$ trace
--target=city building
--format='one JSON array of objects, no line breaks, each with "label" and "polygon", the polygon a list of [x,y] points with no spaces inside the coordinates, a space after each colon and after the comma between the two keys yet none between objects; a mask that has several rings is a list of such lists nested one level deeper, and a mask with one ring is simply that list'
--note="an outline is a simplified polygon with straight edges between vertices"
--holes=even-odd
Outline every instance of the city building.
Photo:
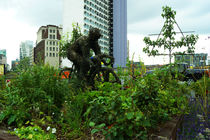
[{"label": "city building", "polygon": [[175,57],[175,61],[184,62],[194,67],[206,66],[207,58],[208,54],[206,53],[195,53],[197,54],[192,54],[180,55],[176,55]]},{"label": "city building", "polygon": [[29,58],[32,56],[33,42],[34,41],[27,40],[22,42],[21,41],[20,48],[20,60],[21,60],[26,57],[30,57]]},{"label": "city building", "polygon": [[4,64],[7,65],[7,60],[6,49],[2,49],[1,51],[0,49],[0,64]]},{"label": "city building", "polygon": [[55,25],[49,25],[45,26],[41,26],[38,31],[37,33],[37,37],[36,46],[33,50],[34,54],[33,52],[34,61],[35,63],[39,62],[43,62],[44,64],[48,64],[57,68],[60,66],[59,48],[59,47],[58,43],[61,38],[62,30],[62,28]]},{"label": "city building", "polygon": [[210,56],[208,56],[206,61],[206,65],[210,66]]},{"label": "city building", "polygon": [[[78,23],[80,26],[84,35],[87,35],[90,28],[94,27],[100,29],[102,36],[99,40],[99,44],[101,47],[101,51],[114,57],[115,61],[114,66],[115,67],[119,66],[124,67],[126,66],[127,52],[127,0],[64,0],[63,27],[64,33],[71,33],[72,29],[72,23]],[[63,65],[71,65],[71,63],[67,60],[63,60]]]}]

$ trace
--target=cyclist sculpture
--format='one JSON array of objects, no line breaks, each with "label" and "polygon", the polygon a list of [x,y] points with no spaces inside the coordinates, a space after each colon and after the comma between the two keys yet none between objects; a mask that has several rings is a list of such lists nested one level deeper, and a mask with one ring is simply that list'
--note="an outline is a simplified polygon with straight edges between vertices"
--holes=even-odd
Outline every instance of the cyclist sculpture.
[{"label": "cyclist sculpture", "polygon": [[[116,74],[114,73],[113,69],[109,68],[102,68],[101,63],[103,62],[105,66],[112,64],[113,64],[114,60],[111,56],[104,54],[101,53],[101,51],[100,47],[98,43],[98,40],[101,36],[100,30],[96,28],[90,28],[88,36],[82,36],[77,39],[73,44],[68,47],[67,56],[68,59],[73,62],[73,67],[74,65],[73,71],[76,75],[79,78],[86,81],[89,85],[94,86],[94,79],[100,73],[105,77],[103,78],[105,82],[109,82],[109,75],[112,74],[116,80],[114,81],[120,83],[120,81]],[[90,54],[91,48],[95,54],[95,56],[90,59]],[[106,58],[110,60],[110,62],[106,62]]]}]

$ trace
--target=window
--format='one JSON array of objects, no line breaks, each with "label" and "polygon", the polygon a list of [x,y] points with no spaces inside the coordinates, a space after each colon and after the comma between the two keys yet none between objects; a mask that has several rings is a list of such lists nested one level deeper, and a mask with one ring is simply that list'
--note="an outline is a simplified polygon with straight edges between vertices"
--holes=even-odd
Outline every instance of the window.
[{"label": "window", "polygon": [[46,49],[48,52],[48,47]]},{"label": "window", "polygon": [[56,57],[58,57],[58,53],[56,53]]},{"label": "window", "polygon": [[53,45],[55,45],[55,42],[53,40]]},{"label": "window", "polygon": [[58,51],[58,48],[56,48],[56,51]]},{"label": "window", "polygon": [[47,58],[48,57],[48,53],[46,53]]},{"label": "window", "polygon": [[55,51],[55,47],[53,47],[53,51]]},{"label": "window", "polygon": [[53,53],[53,57],[55,57],[55,53]]},{"label": "window", "polygon": [[53,30],[53,33],[55,33],[55,30]]},{"label": "window", "polygon": [[49,54],[50,58],[52,55],[50,52]]},{"label": "window", "polygon": [[52,45],[52,42],[50,40],[50,45]]},{"label": "window", "polygon": [[52,30],[50,28],[50,33],[52,33]]},{"label": "window", "polygon": [[50,51],[52,51],[52,47],[50,47]]},{"label": "window", "polygon": [[46,42],[48,46],[48,41],[46,41]]},{"label": "window", "polygon": [[55,39],[55,35],[53,35],[53,39]]},{"label": "window", "polygon": [[50,35],[50,39],[52,39],[52,35]]}]

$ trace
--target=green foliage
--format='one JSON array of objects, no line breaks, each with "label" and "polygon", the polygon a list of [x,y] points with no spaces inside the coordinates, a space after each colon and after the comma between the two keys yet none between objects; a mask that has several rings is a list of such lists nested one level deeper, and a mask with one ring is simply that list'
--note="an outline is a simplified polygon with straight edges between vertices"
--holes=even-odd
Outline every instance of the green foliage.
[{"label": "green foliage", "polygon": [[[178,76],[173,76],[171,72],[171,66],[167,66],[159,70],[156,70],[153,74],[145,75],[145,66],[140,62],[140,66],[134,67],[132,61],[130,61],[128,70],[124,70],[120,68],[117,69],[120,79],[124,79],[124,83],[120,85],[116,83],[97,83],[97,90],[81,89],[79,85],[75,87],[58,77],[58,71],[52,67],[39,65],[32,66],[19,73],[16,79],[12,80],[10,85],[4,87],[0,92],[1,94],[0,99],[2,103],[0,117],[0,121],[12,126],[18,125],[18,128],[12,133],[23,139],[55,139],[54,129],[56,132],[56,136],[65,139],[88,139],[86,135],[91,135],[91,137],[100,136],[110,139],[148,139],[148,134],[152,128],[178,114],[182,114],[187,112],[189,89],[185,83],[180,83],[177,79]],[[176,68],[174,74],[177,75]]]},{"label": "green foliage", "polygon": [[0,91],[4,89],[6,85],[6,81],[5,83],[6,79],[4,75],[0,75]]},{"label": "green foliage", "polygon": [[30,68],[30,58],[28,57],[24,57],[26,58],[23,58],[20,62],[17,67],[17,70],[20,71],[26,70]]},{"label": "green foliage", "polygon": [[[209,78],[205,76],[203,76],[203,78],[195,82],[190,85],[192,90],[195,90],[193,91],[197,94],[195,95],[197,100],[198,100],[199,106],[205,115],[206,118],[208,118],[208,103],[210,100],[209,91],[210,93],[210,78]],[[200,101],[201,99],[202,101],[202,102]]]},{"label": "green foliage", "polygon": [[53,112],[57,117],[60,113],[60,110],[65,100],[66,96],[69,92],[68,84],[59,77],[58,78],[59,73],[55,68],[47,66],[35,65],[26,70],[21,72],[17,77],[4,91],[6,98],[6,103],[3,108],[3,110],[0,115],[0,121],[7,121],[10,126],[12,123],[20,125],[24,123],[24,121],[39,117],[39,112],[45,112],[43,113],[50,116]]},{"label": "green foliage", "polygon": [[34,140],[56,140],[56,136],[51,132],[50,133],[46,133],[42,128],[36,125],[32,126],[28,126],[26,127],[22,126],[21,128],[17,128],[13,130],[15,131],[12,131],[9,133],[17,136],[21,139]]},{"label": "green foliage", "polygon": [[69,46],[73,43],[80,37],[82,36],[82,34],[80,26],[79,26],[77,22],[77,24],[73,23],[72,25],[73,29],[71,33],[71,35],[70,37],[68,32],[65,36],[62,36],[62,38],[59,43],[60,51],[60,56],[64,57],[65,59],[67,56],[67,51]]},{"label": "green foliage", "polygon": [[[167,7],[163,7],[163,12],[161,15],[165,21],[160,33],[156,41],[153,41],[149,38],[151,37],[145,37],[144,40],[146,47],[142,48],[144,49],[142,50],[150,56],[155,56],[160,54],[158,49],[162,47],[165,49],[163,50],[168,50],[169,52],[169,56],[170,62],[171,64],[171,61],[172,55],[179,54],[184,54],[188,53],[189,54],[194,53],[194,46],[196,43],[198,39],[198,36],[196,35],[188,35],[184,37],[184,34],[180,41],[176,41],[175,37],[176,35],[176,33],[174,29],[174,25],[175,23],[178,27],[180,29],[175,19],[176,11],[172,10],[170,7],[166,6]],[[176,47],[177,49],[187,47],[187,50],[183,52],[176,52],[172,53],[172,52]],[[159,38],[160,35],[163,35],[163,38]]]},{"label": "green foliage", "polygon": [[[121,85],[108,83],[104,83],[98,86],[99,89],[96,91],[91,91],[87,93],[90,97],[89,107],[84,114],[90,121],[89,125],[92,129],[91,133],[94,134],[101,133],[109,139],[129,139],[133,138],[140,139],[147,139],[148,132],[151,128],[156,126],[160,123],[170,119],[174,115],[180,114],[187,113],[187,109],[189,90],[186,84],[179,83],[177,79],[171,77],[169,71],[168,67],[162,70],[158,70],[153,74],[147,75],[143,77],[137,77],[134,81],[132,78],[128,79],[128,83],[133,83],[126,90],[122,90]],[[124,77],[129,77],[128,71],[121,71],[117,70],[122,74],[124,73]]]}]

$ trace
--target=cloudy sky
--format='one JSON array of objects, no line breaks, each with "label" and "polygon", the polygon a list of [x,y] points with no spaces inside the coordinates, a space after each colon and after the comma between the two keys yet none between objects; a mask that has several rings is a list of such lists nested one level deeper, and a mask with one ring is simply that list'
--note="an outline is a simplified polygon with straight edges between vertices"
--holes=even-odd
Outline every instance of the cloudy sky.
[{"label": "cloudy sky", "polygon": [[[177,10],[176,20],[183,31],[195,31],[195,34],[198,34],[200,38],[196,46],[196,52],[206,52],[210,54],[210,40],[208,40],[208,36],[210,36],[210,0],[127,0],[128,8],[127,6],[128,14],[128,37],[130,44],[130,59],[133,54],[134,56],[134,60],[139,60],[139,58],[147,64],[167,63],[168,62],[167,58],[148,58],[147,55],[142,52],[142,48],[144,47],[143,38],[149,34],[154,33],[159,33],[162,26],[164,22],[161,17],[162,7],[166,5],[171,6],[176,12]],[[52,24],[58,25],[62,24],[62,9],[63,5],[62,0],[0,0],[0,20],[1,18],[0,27],[0,49],[7,49],[8,64],[10,64],[13,59],[19,58],[19,46],[21,41],[28,40],[36,41],[36,33],[39,27],[43,25]],[[155,38],[155,36],[151,38]]]}]

